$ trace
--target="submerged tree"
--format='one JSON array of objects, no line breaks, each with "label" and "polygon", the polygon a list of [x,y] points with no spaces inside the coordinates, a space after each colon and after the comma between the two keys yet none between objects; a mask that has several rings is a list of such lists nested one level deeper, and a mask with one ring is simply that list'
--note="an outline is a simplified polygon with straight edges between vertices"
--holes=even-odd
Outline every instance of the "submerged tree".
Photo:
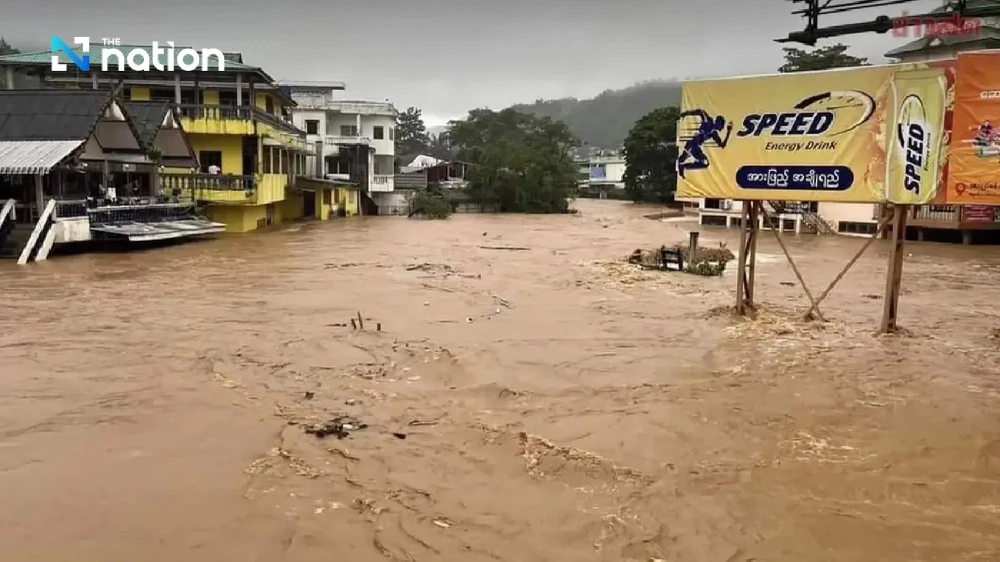
[{"label": "submerged tree", "polygon": [[626,161],[626,169],[624,179],[626,194],[634,201],[641,201],[667,203],[673,201],[677,183],[676,166],[678,151],[675,143],[677,122],[679,118],[679,109],[675,107],[665,107],[654,110],[638,120],[631,130],[625,142],[624,154]]},{"label": "submerged tree", "polygon": [[502,212],[550,213],[567,211],[569,198],[575,195],[577,183],[575,166],[568,151],[576,142],[566,125],[546,117],[538,117],[509,109],[498,112],[486,109],[471,110],[465,120],[450,122],[448,137],[460,160],[470,163],[468,192],[473,199],[482,204],[496,204]]}]

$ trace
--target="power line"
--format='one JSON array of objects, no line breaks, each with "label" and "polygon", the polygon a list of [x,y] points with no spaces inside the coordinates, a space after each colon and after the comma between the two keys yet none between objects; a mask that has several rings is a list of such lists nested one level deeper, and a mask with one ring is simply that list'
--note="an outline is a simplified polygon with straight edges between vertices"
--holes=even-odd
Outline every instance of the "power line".
[{"label": "power line", "polygon": [[974,8],[967,7],[967,0],[951,0],[941,9],[927,13],[893,18],[882,14],[870,21],[819,27],[819,20],[822,15],[838,14],[883,7],[912,3],[920,0],[841,0],[837,2],[833,0],[789,0],[794,4],[807,4],[806,8],[793,10],[792,14],[801,16],[807,20],[806,27],[803,31],[791,33],[785,38],[775,40],[779,42],[794,42],[814,46],[819,39],[862,33],[885,33],[895,28],[921,25],[934,21],[954,21],[966,18],[983,18],[1000,16],[1000,5],[979,6]]}]

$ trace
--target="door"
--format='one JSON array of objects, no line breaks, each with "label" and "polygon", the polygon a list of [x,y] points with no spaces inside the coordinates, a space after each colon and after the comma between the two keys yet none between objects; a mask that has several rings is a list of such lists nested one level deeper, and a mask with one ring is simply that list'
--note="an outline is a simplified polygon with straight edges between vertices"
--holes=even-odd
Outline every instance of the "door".
[{"label": "door", "polygon": [[315,194],[312,192],[303,192],[303,218],[315,218],[316,216]]}]

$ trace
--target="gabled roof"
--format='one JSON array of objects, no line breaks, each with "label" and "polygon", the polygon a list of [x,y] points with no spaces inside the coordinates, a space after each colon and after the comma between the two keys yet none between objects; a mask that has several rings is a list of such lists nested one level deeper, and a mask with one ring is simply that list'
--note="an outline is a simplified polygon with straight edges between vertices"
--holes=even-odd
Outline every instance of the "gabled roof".
[{"label": "gabled roof", "polygon": [[0,90],[0,140],[16,141],[25,140],[88,140],[105,111],[112,102],[109,92],[80,90]]},{"label": "gabled roof", "polygon": [[167,102],[122,102],[121,105],[127,114],[131,118],[140,140],[144,146],[149,147],[153,145],[157,134],[164,124],[169,114],[174,111],[171,105]]},{"label": "gabled roof", "polygon": [[[164,162],[175,161],[179,159],[185,162],[182,167],[191,167],[197,164],[195,154],[188,137],[181,126],[175,105],[166,102],[121,102],[120,105],[127,118],[131,120],[140,142],[148,153],[156,150],[165,149],[165,153],[160,154]],[[163,140],[159,135],[161,131],[167,131],[173,135],[173,140]],[[176,152],[183,149],[187,154],[181,158]],[[158,145],[158,138],[160,138],[166,145]],[[172,155],[169,149],[173,149]]]}]

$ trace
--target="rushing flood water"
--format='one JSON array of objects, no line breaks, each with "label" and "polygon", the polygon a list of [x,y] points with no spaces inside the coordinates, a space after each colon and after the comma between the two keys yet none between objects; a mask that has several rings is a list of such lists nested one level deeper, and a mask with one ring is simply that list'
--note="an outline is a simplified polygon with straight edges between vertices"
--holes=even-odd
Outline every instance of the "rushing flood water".
[{"label": "rushing flood water", "polygon": [[[0,491],[0,543],[5,561],[313,561],[496,560],[835,561],[996,560],[1000,555],[1000,343],[990,337],[998,321],[999,249],[909,243],[901,302],[902,337],[873,336],[881,312],[887,244],[878,241],[822,306],[828,324],[801,322],[806,300],[772,235],[762,233],[757,291],[764,308],[756,323],[735,319],[720,311],[733,303],[735,279],[636,271],[619,263],[632,249],[683,241],[692,223],[647,221],[635,207],[614,202],[581,201],[576,216],[456,216],[446,222],[383,218],[332,222],[141,252],[63,257],[25,267],[0,262]],[[816,295],[864,241],[804,236],[788,243]],[[342,414],[368,425],[344,438],[310,436],[303,429]],[[736,245],[734,232],[709,231],[703,243]],[[482,248],[523,245],[523,252]],[[360,311],[365,330],[350,327]]]}]

